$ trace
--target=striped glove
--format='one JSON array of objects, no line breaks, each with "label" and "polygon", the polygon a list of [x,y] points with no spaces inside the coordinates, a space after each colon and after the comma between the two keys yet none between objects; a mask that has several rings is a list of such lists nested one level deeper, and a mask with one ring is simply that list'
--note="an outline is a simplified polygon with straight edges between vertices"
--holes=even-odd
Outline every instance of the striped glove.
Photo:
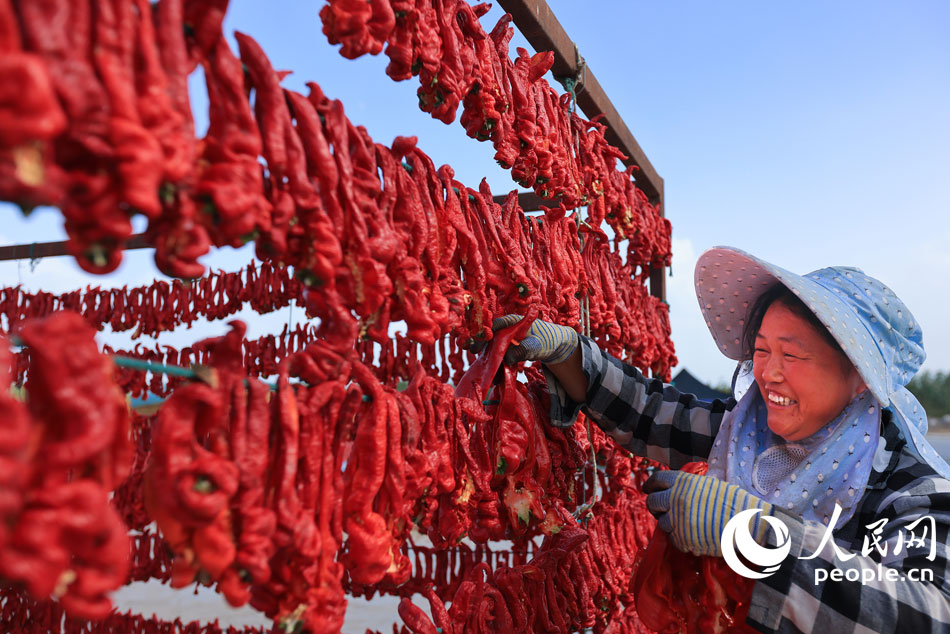
[{"label": "striped glove", "polygon": [[[528,334],[516,345],[512,345],[506,353],[504,362],[511,364],[526,360],[539,361],[546,364],[554,364],[561,363],[568,359],[577,347],[579,343],[577,332],[571,328],[536,319],[528,330]],[[494,319],[492,326],[493,332],[502,329],[521,321],[522,315],[510,314]]]},{"label": "striped glove", "polygon": [[722,556],[721,539],[726,523],[740,512],[755,509],[759,510],[749,522],[749,532],[756,542],[765,546],[769,523],[761,519],[764,515],[773,516],[773,505],[749,493],[737,486],[710,476],[677,471],[656,471],[644,485],[643,490],[647,493],[646,504],[648,509],[658,519],[658,527],[670,534],[673,543],[679,550],[697,555]]}]

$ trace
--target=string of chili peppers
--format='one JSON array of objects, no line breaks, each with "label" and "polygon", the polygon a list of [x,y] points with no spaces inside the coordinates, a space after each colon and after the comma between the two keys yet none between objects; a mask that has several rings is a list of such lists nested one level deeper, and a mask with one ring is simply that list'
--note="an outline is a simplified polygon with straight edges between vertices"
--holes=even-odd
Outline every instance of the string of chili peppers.
[{"label": "string of chili peppers", "polygon": [[108,593],[123,585],[128,573],[129,543],[125,524],[109,502],[109,493],[128,477],[134,452],[129,439],[129,417],[125,397],[112,380],[113,367],[108,357],[100,354],[94,340],[95,332],[75,313],[59,313],[44,320],[34,320],[23,325],[17,336],[34,350],[30,360],[30,381],[24,386],[25,403],[14,397],[10,389],[10,352],[7,340],[0,337],[0,430],[3,441],[0,451],[0,525],[0,581],[39,599],[53,597],[74,616],[99,620],[112,611]]},{"label": "string of chili peppers", "polygon": [[257,627],[222,627],[215,621],[202,624],[196,621],[187,622],[177,619],[170,621],[164,620],[155,615],[146,616],[129,612],[122,613],[114,612],[97,621],[87,621],[76,619],[68,615],[58,603],[47,601],[38,601],[6,587],[0,587],[0,630],[22,634],[48,634],[52,632],[91,634],[266,634],[271,628]]},{"label": "string of chili peppers", "polygon": [[13,331],[21,321],[46,316],[62,309],[80,313],[94,329],[100,330],[107,325],[114,332],[134,331],[133,340],[143,335],[154,337],[182,326],[190,326],[202,317],[210,321],[223,319],[249,307],[259,314],[266,314],[300,301],[303,286],[292,275],[289,269],[266,262],[252,262],[239,272],[212,271],[207,275],[187,283],[179,279],[154,281],[142,287],[106,289],[94,287],[58,294],[25,291],[19,286],[0,288],[0,316],[5,317],[6,331]]},{"label": "string of chili peppers", "polygon": [[[567,210],[589,204],[588,222],[598,228],[605,219],[620,240],[629,237],[628,260],[644,272],[670,264],[669,223],[634,184],[634,168],[617,170],[617,160],[626,157],[605,141],[603,124],[591,122],[562,107],[572,95],[557,95],[543,76],[553,66],[553,52],[530,54],[520,47],[514,60],[510,59],[511,16],[505,13],[489,33],[479,23],[489,5],[472,5],[465,0],[377,1],[366,7],[343,0],[329,0],[320,13],[324,33],[331,44],[342,44],[340,54],[350,59],[385,51],[390,60],[385,73],[398,82],[419,75],[419,107],[447,124],[454,120],[461,105],[460,121],[468,136],[494,144],[496,161],[511,172],[513,180]],[[580,150],[572,152],[572,135]]]}]

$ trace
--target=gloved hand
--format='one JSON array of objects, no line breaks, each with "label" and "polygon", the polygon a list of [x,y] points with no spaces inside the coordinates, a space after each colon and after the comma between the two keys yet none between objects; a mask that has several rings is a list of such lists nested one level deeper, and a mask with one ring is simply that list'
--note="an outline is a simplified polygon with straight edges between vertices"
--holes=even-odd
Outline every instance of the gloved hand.
[{"label": "gloved hand", "polygon": [[[548,364],[556,364],[567,360],[577,347],[579,343],[577,332],[571,328],[536,319],[530,327],[526,336],[516,345],[510,346],[505,356],[505,362],[511,364],[527,360],[538,361]],[[496,331],[512,325],[520,321],[522,316],[514,314],[510,314],[494,319],[491,330]]]},{"label": "gloved hand", "polygon": [[697,555],[722,556],[721,537],[727,522],[740,512],[751,509],[761,510],[749,521],[750,534],[762,546],[766,546],[766,536],[769,526],[763,515],[773,516],[773,505],[747,492],[739,487],[711,476],[694,474],[681,471],[665,470],[655,472],[644,485],[643,490],[647,493],[646,504],[648,509],[658,519],[658,527],[670,534],[673,543],[679,550]]}]

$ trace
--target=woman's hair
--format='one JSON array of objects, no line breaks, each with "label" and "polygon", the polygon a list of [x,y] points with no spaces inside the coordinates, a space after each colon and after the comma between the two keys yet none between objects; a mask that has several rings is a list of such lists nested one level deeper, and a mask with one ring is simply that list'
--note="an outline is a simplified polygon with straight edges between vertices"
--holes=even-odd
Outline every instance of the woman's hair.
[{"label": "woman's hair", "polygon": [[783,284],[776,283],[758,297],[753,304],[747,319],[743,335],[743,360],[751,360],[755,349],[755,342],[765,314],[770,306],[777,302],[782,304],[798,316],[807,320],[825,339],[833,347],[844,354],[841,347],[824,325],[799,297]]}]

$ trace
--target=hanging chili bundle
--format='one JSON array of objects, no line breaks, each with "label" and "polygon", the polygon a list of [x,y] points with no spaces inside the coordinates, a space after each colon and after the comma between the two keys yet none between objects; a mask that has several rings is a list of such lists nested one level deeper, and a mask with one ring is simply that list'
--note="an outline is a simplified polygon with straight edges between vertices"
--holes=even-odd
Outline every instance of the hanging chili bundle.
[{"label": "hanging chili bundle", "polygon": [[[37,599],[56,598],[67,612],[78,617],[100,619],[112,610],[108,593],[124,584],[129,567],[129,542],[125,525],[108,500],[108,495],[129,473],[132,451],[129,435],[129,414],[123,395],[112,380],[112,363],[96,349],[92,331],[76,313],[60,313],[45,319],[26,322],[17,334],[31,350],[25,405],[9,397],[9,376],[3,376],[4,431],[0,472],[4,487],[0,502],[4,523],[0,535],[0,578]],[[8,358],[7,341],[3,341],[3,355]]]},{"label": "hanging chili bundle", "polygon": [[0,198],[15,202],[27,211],[40,204],[57,204],[62,194],[58,172],[52,159],[52,141],[66,129],[67,120],[58,101],[50,71],[41,56],[24,50],[11,0],[1,0],[0,5],[0,83],[0,97]]},{"label": "hanging chili bundle", "polygon": [[[188,92],[187,79],[192,70],[183,25],[184,0],[162,0],[152,12],[144,0],[137,0],[140,18],[139,46],[138,59],[142,70],[137,76],[139,99],[138,104],[143,123],[159,139],[163,153],[163,179],[160,190],[162,211],[159,217],[149,222],[146,235],[155,247],[155,265],[166,275],[187,279],[199,277],[204,273],[204,267],[197,259],[209,251],[211,240],[207,230],[198,217],[199,206],[190,193],[194,183],[194,167],[199,149],[194,134],[194,125]],[[147,17],[152,14],[154,26]]]},{"label": "hanging chili bundle", "polygon": [[189,284],[176,280],[156,280],[145,286],[107,289],[88,287],[81,291],[53,294],[41,291],[30,293],[17,286],[0,289],[0,316],[5,316],[12,331],[22,319],[44,317],[61,309],[80,313],[93,328],[100,330],[106,325],[114,332],[133,331],[132,340],[144,335],[154,337],[183,325],[190,327],[200,318],[216,320],[228,317],[245,308],[250,308],[259,314],[266,314],[293,304],[302,305],[302,285],[287,269],[267,262],[252,262],[239,272],[213,271]]},{"label": "hanging chili bundle", "polygon": [[265,503],[265,479],[270,467],[268,445],[272,421],[265,398],[269,390],[256,380],[245,381],[240,350],[245,325],[234,321],[232,333],[206,343],[212,349],[217,387],[195,382],[178,388],[163,405],[151,431],[152,446],[144,479],[144,504],[174,554],[171,572],[171,586],[180,588],[197,580],[206,584],[217,583],[218,589],[232,605],[242,605],[250,599],[249,585],[266,583],[271,573],[269,563],[276,526],[274,511]]},{"label": "hanging chili bundle", "polygon": [[[530,312],[520,323],[496,333],[489,348],[462,377],[456,390],[456,397],[475,401],[467,406],[472,410],[487,402],[486,415],[473,421],[473,433],[478,439],[479,454],[487,455],[488,461],[486,477],[477,481],[476,492],[493,502],[500,498],[507,514],[508,535],[483,529],[472,535],[476,541],[520,536],[533,519],[542,523],[541,527],[546,533],[560,528],[555,509],[548,505],[555,499],[556,491],[547,496],[545,489],[550,485],[551,467],[547,443],[539,440],[544,436],[537,408],[532,406],[530,393],[516,379],[516,371],[503,364],[503,358],[510,342],[522,339],[535,318]],[[500,370],[503,376],[502,383],[492,388],[493,379]],[[483,487],[487,480],[491,484],[487,491]],[[491,487],[501,490],[500,497]]]},{"label": "hanging chili bundle", "polygon": [[[714,631],[719,632],[745,633],[755,631],[744,623],[750,603],[753,581],[740,576],[730,569],[722,558],[699,556],[678,551],[664,531],[656,531],[631,582],[631,591],[635,596],[637,611],[642,622],[658,632],[683,632],[689,634]],[[689,463],[682,468],[685,472],[706,474],[707,463]]]}]

